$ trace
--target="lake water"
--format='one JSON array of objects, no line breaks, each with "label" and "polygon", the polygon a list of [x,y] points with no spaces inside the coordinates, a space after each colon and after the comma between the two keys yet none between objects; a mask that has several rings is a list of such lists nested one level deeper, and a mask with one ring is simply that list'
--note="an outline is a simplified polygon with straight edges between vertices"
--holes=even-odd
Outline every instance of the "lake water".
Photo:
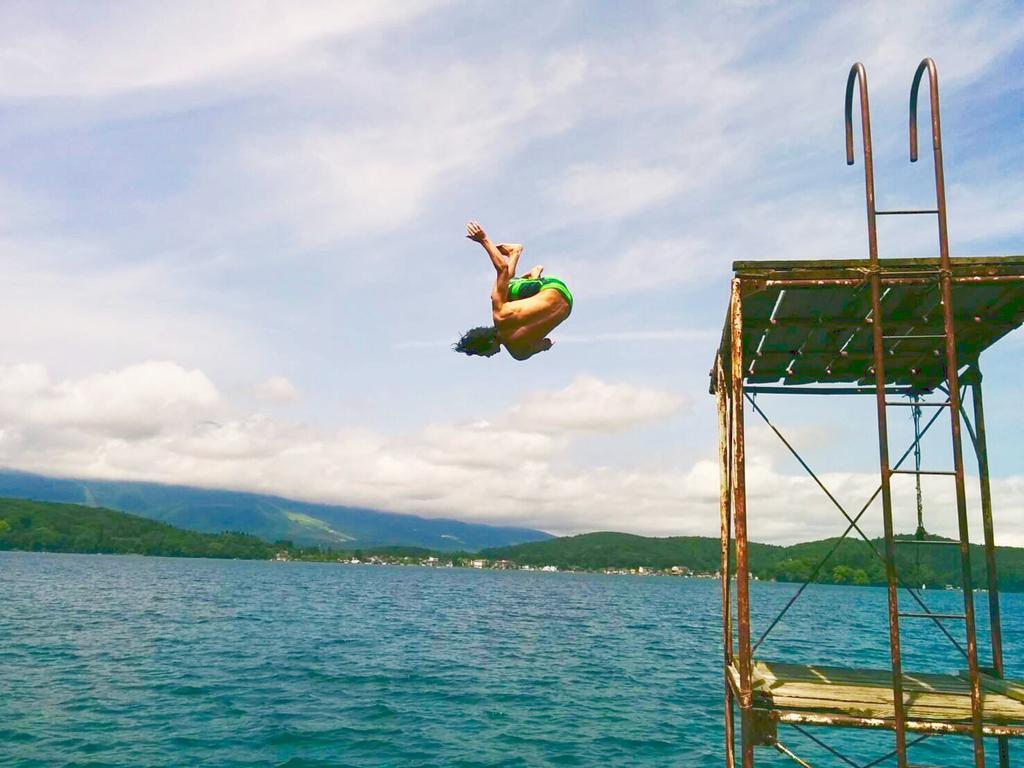
[{"label": "lake water", "polygon": [[[722,765],[719,587],[716,581],[591,575],[0,552],[0,764],[24,766],[713,766]],[[810,588],[759,654],[766,659],[886,666],[888,657],[884,589],[818,586]],[[941,635],[917,623],[904,632],[907,668],[949,672],[965,666]],[[1005,595],[1003,601],[1008,672],[1020,676],[1024,653],[1024,595]],[[866,760],[891,747],[892,735],[814,731]],[[918,763],[966,765],[965,740],[947,738],[914,749]],[[754,584],[755,628],[764,626],[795,585]],[[800,736],[783,728],[779,736],[815,766],[836,763]],[[958,592],[925,592],[933,608],[957,610]],[[758,766],[793,765],[773,753],[758,751]]]}]

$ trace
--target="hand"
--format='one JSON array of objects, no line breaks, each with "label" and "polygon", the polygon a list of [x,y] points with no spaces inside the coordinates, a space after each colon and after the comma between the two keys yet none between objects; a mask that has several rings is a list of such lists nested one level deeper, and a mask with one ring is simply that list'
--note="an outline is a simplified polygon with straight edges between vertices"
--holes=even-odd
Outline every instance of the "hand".
[{"label": "hand", "polygon": [[479,243],[482,243],[487,237],[487,236],[483,229],[477,221],[470,221],[467,225],[467,238]]}]

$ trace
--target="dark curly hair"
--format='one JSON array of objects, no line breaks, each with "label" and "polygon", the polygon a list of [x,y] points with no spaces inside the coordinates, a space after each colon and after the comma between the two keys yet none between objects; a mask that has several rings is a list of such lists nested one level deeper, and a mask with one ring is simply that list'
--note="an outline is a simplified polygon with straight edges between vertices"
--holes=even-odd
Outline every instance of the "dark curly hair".
[{"label": "dark curly hair", "polygon": [[498,339],[497,330],[493,325],[488,327],[477,327],[465,332],[457,343],[453,345],[454,351],[473,356],[482,356],[489,357],[500,352],[500,343]]}]

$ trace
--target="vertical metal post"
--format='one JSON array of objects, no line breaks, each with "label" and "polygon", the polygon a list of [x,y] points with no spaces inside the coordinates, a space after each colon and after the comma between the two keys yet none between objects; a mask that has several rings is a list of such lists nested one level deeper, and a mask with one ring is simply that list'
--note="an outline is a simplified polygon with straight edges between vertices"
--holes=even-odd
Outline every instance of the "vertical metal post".
[{"label": "vertical metal post", "polygon": [[752,667],[749,604],[749,571],[747,541],[743,393],[744,374],[743,370],[742,313],[741,280],[734,278],[731,285],[730,320],[730,376],[732,452],[731,490],[734,516],[736,551],[737,637],[739,651],[740,705],[742,749],[742,768],[752,768],[754,764],[753,745],[754,740],[752,716]]},{"label": "vertical metal post", "polygon": [[888,593],[890,648],[897,761],[899,768],[907,768],[906,741],[906,716],[903,695],[899,621],[898,581],[895,566],[895,552],[890,481],[891,477],[888,446],[884,359],[884,344],[882,324],[880,270],[878,256],[870,119],[866,74],[863,64],[858,62],[850,69],[846,93],[846,137],[847,163],[852,165],[854,161],[852,116],[853,90],[855,83],[859,85],[865,176],[866,203],[869,246],[872,336],[879,448],[879,458],[885,546],[885,559]]},{"label": "vertical metal post", "polygon": [[939,275],[944,327],[946,375],[949,389],[951,430],[961,559],[962,581],[964,599],[968,662],[971,690],[975,764],[977,768],[984,768],[984,743],[983,738],[980,681],[978,671],[977,644],[972,577],[970,566],[969,535],[961,438],[960,394],[952,300],[952,275],[949,255],[939,112],[937,70],[933,60],[925,57],[916,70],[911,90],[910,108],[911,146],[911,162],[916,161],[917,153],[916,111],[918,91],[923,74],[928,71],[929,83],[934,169],[940,248],[940,264]]},{"label": "vertical metal post", "polygon": [[[1002,678],[1004,674],[1002,650],[1001,622],[996,563],[992,505],[982,389],[981,383],[982,377],[980,370],[975,366],[972,371],[971,388],[976,434],[976,455],[978,463],[986,563],[993,665],[996,676]],[[1009,768],[1009,743],[1007,737],[1000,737],[998,741],[999,747],[999,768]]]},{"label": "vertical metal post", "polygon": [[721,545],[721,580],[723,635],[723,670],[725,718],[725,768],[735,768],[733,694],[729,678],[733,655],[730,582],[731,516],[730,427],[728,409],[729,403],[722,360],[719,353],[715,363],[715,390],[718,414],[719,436]]}]

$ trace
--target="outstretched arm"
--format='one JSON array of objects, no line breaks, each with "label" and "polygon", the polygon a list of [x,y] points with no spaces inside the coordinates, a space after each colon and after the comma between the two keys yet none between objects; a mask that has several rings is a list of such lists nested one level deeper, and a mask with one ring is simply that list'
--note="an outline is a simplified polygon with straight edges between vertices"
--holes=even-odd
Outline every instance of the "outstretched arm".
[{"label": "outstretched arm", "polygon": [[500,275],[503,271],[507,272],[509,268],[509,261],[502,255],[498,249],[489,239],[480,224],[475,221],[470,221],[467,226],[467,238],[479,242],[488,254],[496,270]]}]

